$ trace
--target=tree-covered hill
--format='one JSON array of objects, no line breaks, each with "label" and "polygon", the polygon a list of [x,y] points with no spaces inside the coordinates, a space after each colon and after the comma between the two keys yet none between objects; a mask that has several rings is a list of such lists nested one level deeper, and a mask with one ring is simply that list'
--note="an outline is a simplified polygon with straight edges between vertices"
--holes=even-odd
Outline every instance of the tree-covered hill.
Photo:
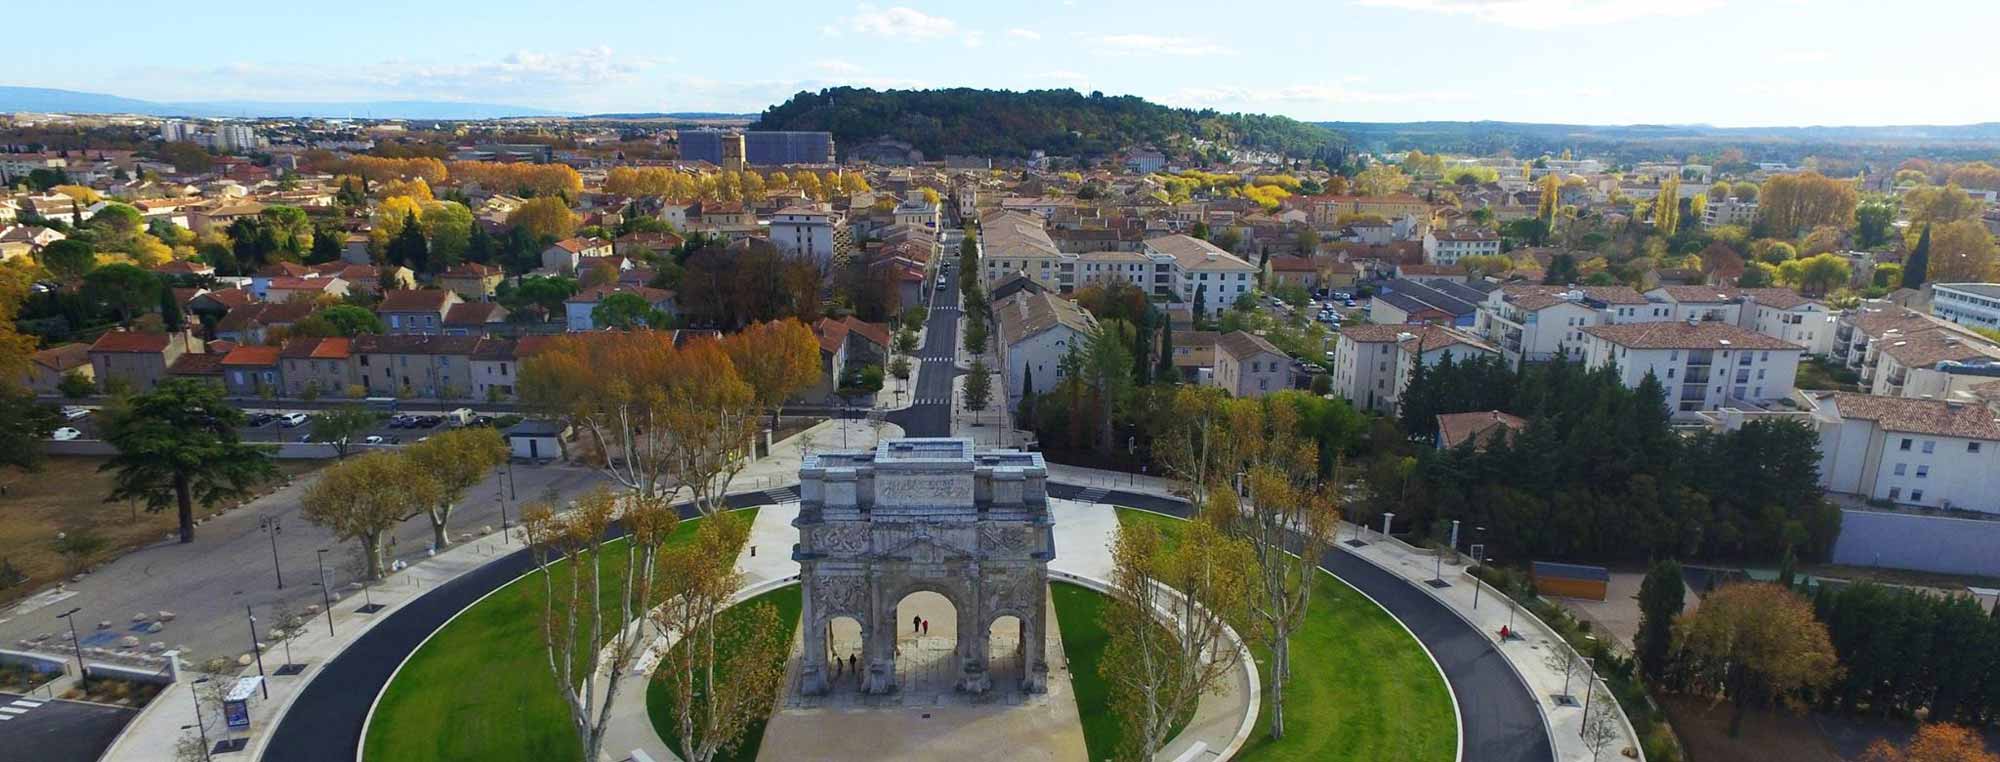
[{"label": "tree-covered hill", "polygon": [[784,103],[767,108],[752,129],[830,131],[842,150],[884,137],[908,142],[932,158],[952,154],[1021,157],[1038,148],[1052,155],[1098,157],[1124,148],[1149,144],[1168,150],[1191,151],[1194,138],[1305,157],[1336,150],[1341,141],[1337,133],[1323,127],[1276,116],[1236,114],[1166,107],[1134,96],[1085,95],[1069,89],[1014,91],[962,88],[931,90],[887,90],[841,87],[797,94]]}]

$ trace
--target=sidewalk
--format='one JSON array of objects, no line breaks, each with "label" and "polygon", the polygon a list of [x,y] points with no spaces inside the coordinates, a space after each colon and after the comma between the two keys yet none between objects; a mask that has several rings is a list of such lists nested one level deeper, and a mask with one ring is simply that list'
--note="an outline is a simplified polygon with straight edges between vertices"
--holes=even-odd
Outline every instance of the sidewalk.
[{"label": "sidewalk", "polygon": [[[1385,540],[1379,532],[1365,529],[1361,534],[1365,547],[1355,548],[1347,543],[1357,529],[1344,521],[1339,534],[1339,547],[1398,576],[1431,595],[1485,634],[1534,695],[1545,719],[1558,762],[1591,762],[1605,758],[1620,758],[1623,748],[1639,749],[1639,740],[1622,710],[1601,681],[1588,679],[1587,665],[1578,657],[1572,674],[1566,677],[1562,665],[1550,666],[1548,654],[1568,651],[1569,645],[1524,608],[1468,573],[1469,565],[1446,557],[1441,565],[1433,552],[1413,547],[1393,538]],[[1590,692],[1591,713],[1606,705],[1613,711],[1615,735],[1605,744],[1601,754],[1593,754],[1583,738],[1586,690]],[[1574,705],[1559,704],[1566,683]],[[1498,633],[1506,626],[1517,636],[1502,642]],[[1441,578],[1449,586],[1440,588],[1432,580]]]}]

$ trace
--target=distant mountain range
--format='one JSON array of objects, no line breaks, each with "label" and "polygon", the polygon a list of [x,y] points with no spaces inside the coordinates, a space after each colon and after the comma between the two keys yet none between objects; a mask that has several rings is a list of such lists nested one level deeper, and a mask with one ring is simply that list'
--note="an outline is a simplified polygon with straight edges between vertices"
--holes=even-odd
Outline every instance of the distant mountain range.
[{"label": "distant mountain range", "polygon": [[150,116],[380,118],[468,120],[539,116],[574,116],[568,112],[510,105],[443,101],[377,101],[339,102],[233,101],[159,102],[95,93],[46,88],[0,86],[0,112],[40,112],[94,114],[133,114]]},{"label": "distant mountain range", "polygon": [[1722,127],[1700,124],[1666,125],[1595,125],[1485,121],[1428,121],[1424,122],[1320,122],[1315,124],[1340,132],[1365,149],[1405,147],[1446,150],[1476,151],[1523,144],[1560,146],[1593,143],[1733,141],[1746,142],[1874,144],[1990,144],[2000,140],[2000,123],[1941,125]]}]

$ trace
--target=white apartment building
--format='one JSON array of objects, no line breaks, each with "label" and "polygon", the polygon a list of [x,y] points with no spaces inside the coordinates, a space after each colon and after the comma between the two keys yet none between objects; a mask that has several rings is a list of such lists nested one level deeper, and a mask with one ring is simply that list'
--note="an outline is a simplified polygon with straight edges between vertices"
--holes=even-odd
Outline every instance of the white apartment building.
[{"label": "white apartment building", "polygon": [[770,222],[768,235],[772,243],[781,251],[789,255],[807,257],[824,269],[830,263],[836,251],[835,231],[840,219],[831,211],[801,206],[788,206],[775,213]]},{"label": "white apartment building", "polygon": [[924,228],[934,232],[940,229],[941,221],[941,205],[929,202],[920,193],[900,202],[893,212],[894,223],[905,224]]},{"label": "white apartment building", "polygon": [[1931,314],[1958,324],[1984,328],[2000,328],[2000,284],[1990,283],[1933,283],[1932,288]]},{"label": "white apartment building", "polygon": [[1019,273],[1050,290],[1061,290],[1058,273],[1063,254],[1048,235],[1042,218],[1027,212],[1007,210],[986,215],[981,221],[978,241],[981,278],[988,291]]},{"label": "white apartment building", "polygon": [[1670,306],[1674,320],[1694,320],[1729,323],[1804,347],[1808,354],[1825,354],[1832,350],[1834,331],[1833,313],[1824,303],[1809,299],[1788,288],[1761,288],[1739,289],[1732,286],[1665,286],[1648,291],[1645,295],[1651,302]]},{"label": "white apartment building", "polygon": [[1975,396],[1974,389],[2000,377],[2000,346],[1963,326],[1884,302],[1868,302],[1839,316],[1830,355],[1858,373],[1861,385],[1874,395],[1943,399],[1967,399]]},{"label": "white apartment building", "polygon": [[1716,200],[1711,198],[1704,207],[1702,221],[1705,228],[1711,228],[1730,225],[1749,226],[1754,220],[1758,206],[1757,201],[1736,199]]},{"label": "white apartment building", "polygon": [[1425,263],[1439,265],[1456,265],[1464,256],[1500,254],[1501,249],[1500,235],[1486,228],[1465,227],[1439,231],[1426,232],[1422,239]]},{"label": "white apartment building", "polygon": [[1582,330],[1594,326],[1672,320],[1670,307],[1653,303],[1631,288],[1622,286],[1578,287],[1531,285],[1505,285],[1489,293],[1478,306],[1474,329],[1498,350],[1509,365],[1517,369],[1525,363],[1550,361],[1560,354],[1580,360],[1588,343]]},{"label": "white apartment building", "polygon": [[1829,491],[1903,505],[2000,513],[2000,495],[1996,495],[1994,475],[2000,464],[2000,425],[1984,405],[1951,401],[1834,393],[1809,397],[1819,438],[1821,485]]},{"label": "white apartment building", "polygon": [[997,331],[996,346],[1002,366],[1009,410],[1016,409],[1032,375],[1033,393],[1042,394],[1052,389],[1063,379],[1062,360],[1072,347],[1082,346],[1098,328],[1093,316],[1077,304],[1052,293],[1023,289],[992,305]]},{"label": "white apartment building", "polygon": [[1681,417],[1726,406],[1758,408],[1791,395],[1803,347],[1727,323],[1674,321],[1598,326],[1582,329],[1589,340],[1583,359],[1589,368],[1615,365],[1621,381],[1629,388],[1637,388],[1649,373],[1665,388],[1667,411]]},{"label": "white apartment building", "polygon": [[[1241,296],[1255,290],[1257,269],[1254,265],[1206,241],[1186,235],[1178,234],[1145,240],[1141,250],[1155,263],[1154,287],[1150,292],[1172,294],[1192,306],[1199,295],[1210,315],[1217,315],[1228,308]],[[1164,279],[1171,286],[1166,290],[1160,288]],[[1163,268],[1170,278],[1159,278]]]},{"label": "white apartment building", "polygon": [[1332,379],[1332,390],[1360,408],[1381,413],[1393,413],[1408,384],[1411,365],[1420,356],[1425,366],[1434,366],[1449,354],[1455,363],[1483,356],[1498,356],[1498,350],[1468,333],[1438,325],[1358,325],[1341,328],[1336,346]]}]

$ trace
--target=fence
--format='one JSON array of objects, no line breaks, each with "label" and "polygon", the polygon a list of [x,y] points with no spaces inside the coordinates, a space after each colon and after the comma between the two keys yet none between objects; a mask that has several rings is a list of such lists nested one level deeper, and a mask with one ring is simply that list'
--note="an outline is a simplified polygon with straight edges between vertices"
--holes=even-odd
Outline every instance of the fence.
[{"label": "fence", "polygon": [[1961,575],[2000,576],[2000,554],[1993,549],[2000,546],[2000,521],[1853,509],[1842,510],[1841,532],[1833,551],[1833,561],[1839,564],[1868,567],[1882,567]]}]

